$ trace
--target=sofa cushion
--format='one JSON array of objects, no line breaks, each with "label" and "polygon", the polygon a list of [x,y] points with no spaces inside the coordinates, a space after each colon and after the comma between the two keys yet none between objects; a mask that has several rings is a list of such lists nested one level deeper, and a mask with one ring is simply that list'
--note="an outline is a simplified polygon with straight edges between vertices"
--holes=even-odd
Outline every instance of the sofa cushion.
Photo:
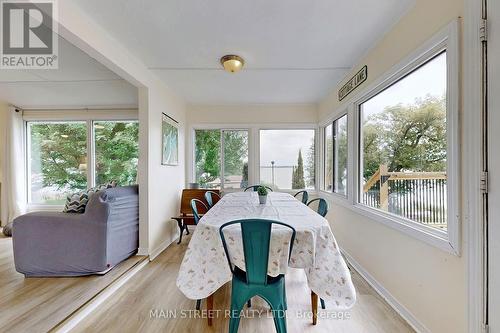
[{"label": "sofa cushion", "polygon": [[106,184],[102,184],[89,189],[85,191],[75,193],[67,196],[66,203],[63,212],[68,213],[80,213],[80,214],[84,213],[90,196],[94,193],[110,188],[116,187],[116,181],[111,182]]}]

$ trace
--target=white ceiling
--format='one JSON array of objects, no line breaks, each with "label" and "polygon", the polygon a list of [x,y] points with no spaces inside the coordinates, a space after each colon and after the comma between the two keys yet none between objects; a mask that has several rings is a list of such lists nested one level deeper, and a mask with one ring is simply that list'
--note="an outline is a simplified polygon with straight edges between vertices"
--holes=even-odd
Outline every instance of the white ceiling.
[{"label": "white ceiling", "polygon": [[[312,0],[221,0],[217,1],[197,0],[173,0],[169,1],[153,0],[74,0],[85,11],[155,72],[175,91],[191,103],[223,104],[228,103],[306,103],[317,102],[325,96],[372,45],[414,4],[415,0]],[[247,60],[244,71],[234,75],[222,71],[218,61],[221,56],[235,53]]]},{"label": "white ceiling", "polygon": [[133,86],[79,49],[63,39],[59,37],[59,69],[55,70],[0,70],[0,100],[4,100],[22,108],[54,108],[107,107],[137,107],[137,89]]}]

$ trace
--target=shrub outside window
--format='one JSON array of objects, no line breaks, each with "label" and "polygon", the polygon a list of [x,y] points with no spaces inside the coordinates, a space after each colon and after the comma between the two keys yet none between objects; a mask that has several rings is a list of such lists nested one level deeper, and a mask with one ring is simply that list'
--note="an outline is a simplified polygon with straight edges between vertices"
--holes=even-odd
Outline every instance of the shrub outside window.
[{"label": "shrub outside window", "polygon": [[[27,130],[28,203],[38,205],[63,205],[68,194],[80,191],[95,185],[105,183],[114,180],[119,185],[127,185],[136,183],[138,157],[138,121],[28,121]],[[87,145],[89,136],[93,140],[94,154]],[[90,167],[96,171],[93,178]],[[90,134],[93,127],[94,137]]]},{"label": "shrub outside window", "polygon": [[248,130],[196,129],[195,134],[195,181],[203,188],[245,188],[248,184]]}]

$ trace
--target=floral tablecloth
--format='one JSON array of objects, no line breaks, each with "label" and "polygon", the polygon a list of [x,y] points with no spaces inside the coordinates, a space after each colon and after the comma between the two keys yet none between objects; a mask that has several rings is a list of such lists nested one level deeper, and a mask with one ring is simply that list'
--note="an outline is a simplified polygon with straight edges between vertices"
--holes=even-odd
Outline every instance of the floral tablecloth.
[{"label": "floral tablecloth", "polygon": [[[289,265],[295,268],[304,268],[310,289],[325,300],[330,300],[337,310],[350,309],[355,303],[356,295],[349,271],[327,221],[308,207],[287,193],[273,192],[269,194],[265,205],[259,205],[257,192],[239,192],[225,195],[208,213],[204,215],[197,226],[191,239],[181,265],[177,280],[177,287],[190,299],[203,299],[210,295],[232,278],[219,234],[219,227],[227,222],[239,219],[256,218],[276,220],[290,225],[296,229],[296,237]],[[274,276],[287,272],[288,242],[291,234],[289,229],[279,226],[273,226],[269,257],[268,274]],[[245,268],[240,227],[236,225],[227,228],[224,233],[232,262],[241,268]]]}]

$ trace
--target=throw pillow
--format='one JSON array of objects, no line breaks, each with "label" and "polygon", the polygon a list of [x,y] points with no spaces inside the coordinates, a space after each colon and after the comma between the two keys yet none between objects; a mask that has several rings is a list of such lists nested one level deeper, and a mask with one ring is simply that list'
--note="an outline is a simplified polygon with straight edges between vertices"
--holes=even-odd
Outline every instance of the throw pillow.
[{"label": "throw pillow", "polygon": [[79,213],[81,214],[85,212],[86,206],[88,202],[91,195],[105,189],[116,187],[116,181],[111,182],[106,184],[102,184],[81,192],[75,193],[71,195],[67,196],[65,207],[63,212],[68,213]]},{"label": "throw pillow", "polygon": [[11,222],[9,223],[3,227],[3,231],[2,229],[4,235],[8,237],[11,237],[12,235],[12,227],[13,223]]}]

